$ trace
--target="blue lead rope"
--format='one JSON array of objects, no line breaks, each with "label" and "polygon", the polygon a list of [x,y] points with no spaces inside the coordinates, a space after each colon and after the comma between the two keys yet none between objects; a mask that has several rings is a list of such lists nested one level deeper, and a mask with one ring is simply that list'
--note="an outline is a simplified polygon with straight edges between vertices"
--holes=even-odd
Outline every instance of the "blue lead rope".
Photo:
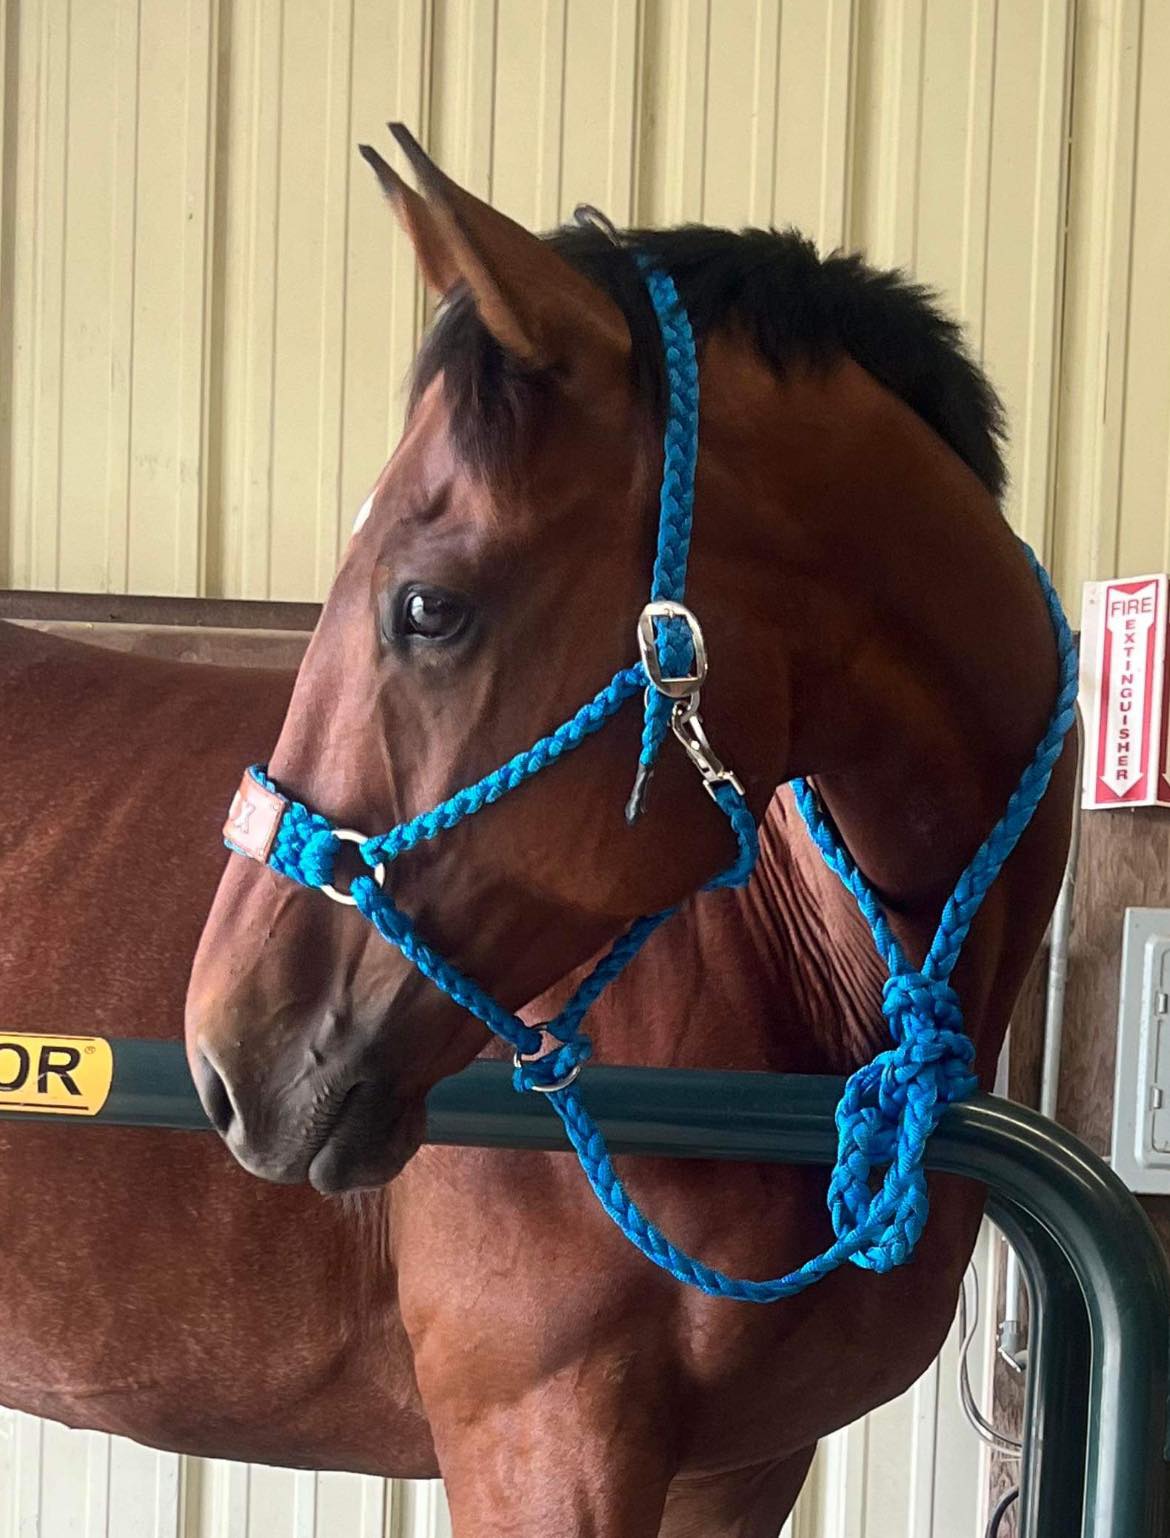
[{"label": "blue lead rope", "polygon": [[[589,1007],[675,909],[640,918],[613,946],[544,1030],[558,1045],[540,1056],[543,1037],[428,945],[372,875],[355,879],[350,894],[363,916],[432,982],[514,1048],[516,1090],[543,1092],[557,1112],[594,1192],[609,1216],[646,1257],[681,1281],[713,1295],[765,1303],[795,1294],[846,1262],[884,1272],[908,1260],[925,1226],[929,1206],[923,1164],[926,1145],[948,1104],[974,1091],[973,1047],[950,978],[977,911],[1043,797],[1075,716],[1076,646],[1052,584],[1031,549],[1024,547],[1046,601],[1056,636],[1060,682],[1050,725],[997,824],[958,881],[921,968],[913,968],[897,941],[880,903],[841,841],[808,781],[793,781],[796,804],[819,851],[858,903],[888,974],[881,1005],[894,1044],[849,1078],[836,1113],[838,1149],[827,1192],[835,1243],[791,1273],[765,1281],[732,1278],[681,1251],[643,1215],[620,1181],[575,1081],[593,1046],[580,1027]],[[680,700],[662,687],[695,667],[695,626],[666,616],[653,621],[658,669],[642,664],[622,670],[567,722],[498,769],[426,812],[358,845],[372,871],[491,804],[584,742],[640,691],[645,696],[642,750],[630,815],[640,812],[648,777],[672,723],[677,731]],[[690,542],[698,432],[698,370],[692,329],[671,277],[638,256],[661,329],[669,391],[658,543],[651,598],[682,604]],[[283,807],[266,860],[274,870],[309,887],[330,887],[340,844],[334,823],[283,796],[260,766],[247,771]],[[743,886],[758,854],[756,825],[734,775],[700,766],[712,797],[727,819],[736,843],[735,861],[706,887]],[[232,841],[229,847],[255,858],[255,850]]]}]

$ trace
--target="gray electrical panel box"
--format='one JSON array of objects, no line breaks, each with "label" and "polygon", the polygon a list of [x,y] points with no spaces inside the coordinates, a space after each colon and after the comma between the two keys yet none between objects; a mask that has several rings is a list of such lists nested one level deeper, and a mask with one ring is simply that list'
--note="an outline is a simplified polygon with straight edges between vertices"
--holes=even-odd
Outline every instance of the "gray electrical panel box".
[{"label": "gray electrical panel box", "polygon": [[1132,908],[1125,912],[1111,1162],[1116,1172],[1132,1191],[1148,1193],[1170,1193],[1170,909]]}]

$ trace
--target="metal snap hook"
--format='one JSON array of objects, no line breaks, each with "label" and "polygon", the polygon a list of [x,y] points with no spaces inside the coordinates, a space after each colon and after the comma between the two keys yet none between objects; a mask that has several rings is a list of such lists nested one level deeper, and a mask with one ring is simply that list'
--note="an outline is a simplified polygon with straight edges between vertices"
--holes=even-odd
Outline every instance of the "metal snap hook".
[{"label": "metal snap hook", "polygon": [[[336,903],[347,906],[356,906],[356,900],[350,893],[337,890],[331,883],[322,883],[318,889]],[[369,841],[367,836],[355,830],[346,828],[332,829],[334,837],[340,841],[361,846]],[[383,888],[386,872],[385,862],[379,862],[369,870],[372,878],[379,889]]]},{"label": "metal snap hook", "polygon": [[746,793],[736,774],[726,767],[713,749],[707,736],[699,710],[699,698],[696,694],[675,704],[671,717],[671,726],[675,736],[700,774],[705,788],[714,799],[714,788],[720,784],[730,784],[741,797]]}]

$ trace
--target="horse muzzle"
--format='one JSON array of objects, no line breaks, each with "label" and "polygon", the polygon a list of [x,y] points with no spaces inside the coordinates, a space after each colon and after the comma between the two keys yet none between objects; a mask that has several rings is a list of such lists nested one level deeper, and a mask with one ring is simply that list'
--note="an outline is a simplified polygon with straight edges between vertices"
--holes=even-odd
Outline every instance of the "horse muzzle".
[{"label": "horse muzzle", "polygon": [[282,1084],[245,1085],[225,1071],[210,1048],[200,1042],[192,1055],[193,1078],[208,1118],[235,1158],[249,1173],[278,1184],[310,1184],[324,1194],[384,1185],[399,1172],[421,1143],[425,1126],[425,1107],[421,1098],[403,1099],[381,1078],[361,1076],[360,1070],[341,1078],[333,1062],[326,1069],[314,1063]]}]

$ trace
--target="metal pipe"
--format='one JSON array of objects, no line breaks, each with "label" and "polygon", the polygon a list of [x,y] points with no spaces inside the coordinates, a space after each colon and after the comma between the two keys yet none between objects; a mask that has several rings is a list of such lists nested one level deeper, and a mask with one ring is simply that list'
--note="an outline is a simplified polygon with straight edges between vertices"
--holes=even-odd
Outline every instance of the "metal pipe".
[{"label": "metal pipe", "polygon": [[1077,794],[1064,875],[1052,916],[1047,979],[1039,1108],[1042,1115],[1055,1121],[1058,1102],[1070,936],[1081,840],[1080,788],[1084,751],[1084,725],[1079,705],[1076,720],[1076,778]]},{"label": "metal pipe", "polygon": [[1046,1454],[1047,1449],[1086,1446],[1091,1344],[1086,1311],[1078,1282],[1055,1241],[1036,1220],[1020,1211],[997,1207],[994,1215],[1021,1259],[1029,1293],[1030,1318],[1034,1321],[1024,1412],[1025,1435],[1019,1472],[1020,1506],[1018,1529],[1021,1538],[1049,1538],[1082,1532],[1084,1489],[1081,1472]]},{"label": "metal pipe", "polygon": [[[1085,736],[1083,716],[1078,704],[1076,715],[1076,796],[1064,874],[1050,923],[1039,1104],[1041,1114],[1055,1121],[1058,1105],[1071,929],[1081,841],[1081,788]],[[1004,1315],[998,1330],[998,1350],[1006,1362],[1018,1371],[1025,1369],[1027,1357],[1027,1333],[1021,1314],[1022,1285],[1019,1259],[1009,1245],[1005,1272],[1004,1295]]]},{"label": "metal pipe", "polygon": [[1027,1369],[1027,1336],[1021,1316],[1020,1300],[1022,1295],[1022,1280],[1019,1257],[1010,1242],[1006,1247],[1007,1251],[1004,1276],[1004,1313],[997,1330],[997,1351],[1006,1363],[1018,1373]]}]

